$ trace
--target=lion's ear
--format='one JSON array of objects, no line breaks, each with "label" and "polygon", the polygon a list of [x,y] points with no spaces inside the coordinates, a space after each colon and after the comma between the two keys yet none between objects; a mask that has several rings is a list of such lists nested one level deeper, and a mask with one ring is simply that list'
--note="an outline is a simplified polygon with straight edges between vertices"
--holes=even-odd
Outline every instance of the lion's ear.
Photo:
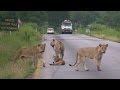
[{"label": "lion's ear", "polygon": [[103,44],[99,44],[100,48],[102,45]]}]

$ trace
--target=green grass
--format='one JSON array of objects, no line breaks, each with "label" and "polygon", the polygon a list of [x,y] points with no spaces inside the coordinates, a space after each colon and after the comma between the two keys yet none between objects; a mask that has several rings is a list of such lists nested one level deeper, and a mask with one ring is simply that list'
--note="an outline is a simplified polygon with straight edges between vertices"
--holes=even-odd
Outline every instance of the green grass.
[{"label": "green grass", "polygon": [[24,61],[20,60],[16,62],[17,63],[9,62],[5,64],[3,65],[5,66],[1,66],[0,69],[1,73],[0,71],[0,78],[3,79],[23,79],[29,75],[31,75],[34,71],[35,70],[33,66],[32,68],[32,65],[31,66],[30,61],[32,63],[31,60],[28,60]]},{"label": "green grass", "polygon": [[18,31],[12,32],[10,35],[10,32],[6,32],[2,31],[0,33],[0,78],[4,78],[8,79],[15,78],[23,78],[27,76],[32,72],[34,71],[34,67],[33,69],[32,67],[29,60],[25,63],[22,61],[21,60],[14,64],[11,59],[14,57],[16,51],[20,48],[25,47],[29,47],[35,44],[40,43],[40,42],[42,35],[40,32],[36,32],[33,26],[34,25],[30,25],[33,23],[25,23],[27,24],[23,24]]},{"label": "green grass", "polygon": [[120,42],[120,31],[117,30],[113,28],[111,28],[107,26],[99,24],[91,24],[90,30],[92,31],[89,33],[87,33],[85,32],[86,28],[80,28],[78,29],[78,33],[86,34],[87,35],[94,36],[100,38],[109,40],[113,41]]}]

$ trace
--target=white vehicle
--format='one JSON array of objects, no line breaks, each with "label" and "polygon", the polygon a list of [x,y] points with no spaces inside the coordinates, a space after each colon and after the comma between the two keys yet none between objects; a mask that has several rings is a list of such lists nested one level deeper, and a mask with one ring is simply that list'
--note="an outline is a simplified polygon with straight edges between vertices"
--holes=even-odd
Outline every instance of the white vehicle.
[{"label": "white vehicle", "polygon": [[73,31],[72,26],[72,22],[69,20],[64,20],[62,23],[61,27],[62,33],[62,34],[65,33],[71,33],[71,35]]},{"label": "white vehicle", "polygon": [[52,28],[48,28],[47,30],[47,34],[54,34],[54,29]]}]

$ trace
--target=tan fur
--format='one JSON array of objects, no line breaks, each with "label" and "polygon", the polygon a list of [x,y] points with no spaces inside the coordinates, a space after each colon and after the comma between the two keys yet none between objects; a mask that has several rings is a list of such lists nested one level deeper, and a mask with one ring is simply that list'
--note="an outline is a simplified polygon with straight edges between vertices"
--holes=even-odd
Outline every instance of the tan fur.
[{"label": "tan fur", "polygon": [[[85,62],[86,58],[88,58],[93,59],[96,65],[98,71],[101,71],[100,66],[101,60],[104,53],[105,53],[108,46],[108,44],[104,45],[105,44],[100,44],[96,47],[90,47],[82,48],[78,49],[76,56],[76,61],[74,65],[69,64],[69,66],[75,66],[76,64],[77,68],[79,64],[82,63],[84,67],[84,69],[88,71],[89,69],[86,67]],[[77,70],[78,72],[78,69]]]},{"label": "tan fur", "polygon": [[58,57],[60,56],[54,56],[54,60],[53,64],[49,64],[52,65],[65,65],[65,61],[64,61],[60,58]]},{"label": "tan fur", "polygon": [[[34,63],[35,66],[37,64],[37,60],[43,57],[42,56],[42,55],[45,50],[46,44],[39,44],[32,47],[28,48],[22,48],[17,51],[14,57],[14,61],[18,60],[19,59],[32,58],[32,59]],[[45,64],[42,60],[43,64],[44,67],[45,65]]]},{"label": "tan fur", "polygon": [[56,56],[59,56],[62,60],[64,56],[64,44],[62,42],[55,39],[53,39],[50,44],[53,48],[55,52]]}]

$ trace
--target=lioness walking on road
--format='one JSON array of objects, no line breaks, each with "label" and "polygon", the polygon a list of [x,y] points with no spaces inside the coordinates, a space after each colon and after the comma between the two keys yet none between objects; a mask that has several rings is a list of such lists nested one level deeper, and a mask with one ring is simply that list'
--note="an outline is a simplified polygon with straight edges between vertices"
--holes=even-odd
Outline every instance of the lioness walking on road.
[{"label": "lioness walking on road", "polygon": [[[88,71],[89,70],[86,66],[85,62],[86,58],[88,58],[93,59],[96,65],[98,71],[101,71],[100,66],[101,60],[104,53],[105,53],[108,46],[108,44],[104,45],[105,44],[100,44],[96,47],[90,47],[82,48],[78,49],[77,53],[76,54],[76,61],[74,65],[69,64],[69,66],[75,66],[76,64],[77,69],[78,67],[78,66],[81,62],[83,65],[85,70]],[[78,69],[76,71],[80,71]]]},{"label": "lioness walking on road", "polygon": [[55,52],[56,55],[54,56],[59,56],[59,59],[60,57],[63,61],[64,53],[64,44],[62,42],[55,39],[52,39],[51,43],[50,44],[53,48]]}]

